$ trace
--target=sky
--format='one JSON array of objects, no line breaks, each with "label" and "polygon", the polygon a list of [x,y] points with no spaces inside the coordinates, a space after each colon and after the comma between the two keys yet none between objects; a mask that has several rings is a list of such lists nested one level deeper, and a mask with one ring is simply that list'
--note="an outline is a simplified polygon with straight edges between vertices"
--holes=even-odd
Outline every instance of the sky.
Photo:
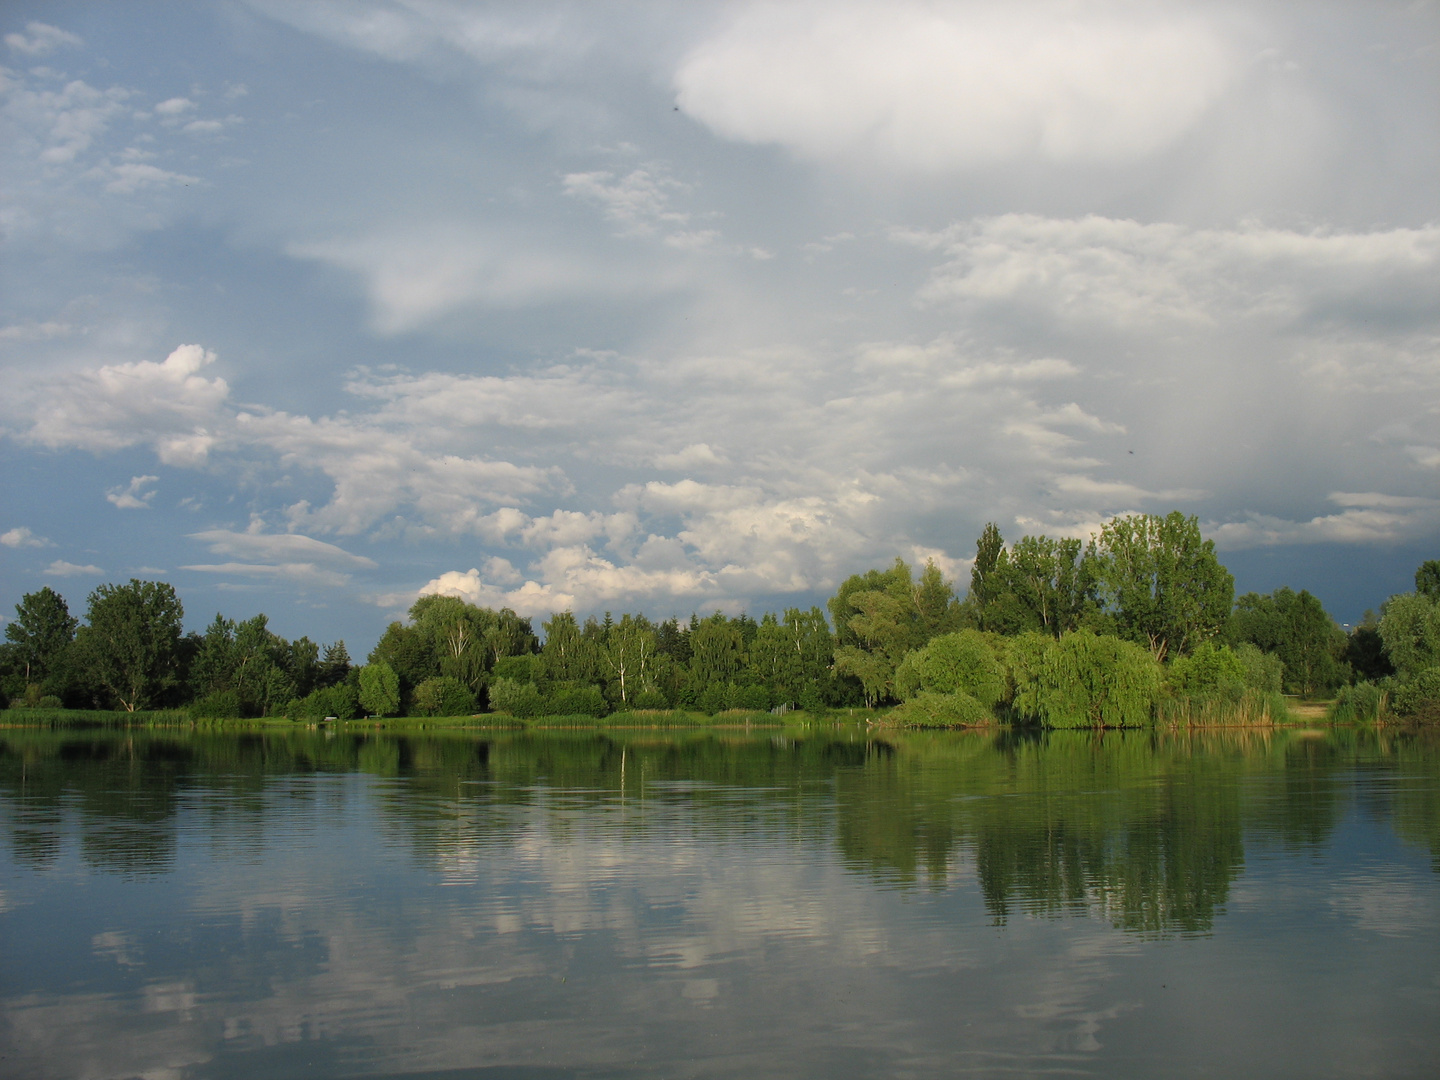
[{"label": "sky", "polygon": [[1440,554],[1440,12],[1436,2],[1270,3],[461,3],[450,0],[220,0],[116,4],[8,1],[0,19],[0,609],[49,584],[81,615],[91,589],[135,577],[173,583],[193,628],[264,612],[277,632],[366,649],[421,593],[444,592],[544,620],[552,611],[759,612],[822,603],[850,573],[932,558],[964,591],[979,531],[1087,537],[1120,513],[1194,514],[1244,591],[1308,587],[1344,623],[1412,585],[1415,566]]}]

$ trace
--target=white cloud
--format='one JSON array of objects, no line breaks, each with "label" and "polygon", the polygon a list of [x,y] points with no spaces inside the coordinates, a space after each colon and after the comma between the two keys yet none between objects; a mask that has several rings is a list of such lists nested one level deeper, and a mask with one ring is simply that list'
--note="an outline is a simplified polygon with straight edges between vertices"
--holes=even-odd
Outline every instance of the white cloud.
[{"label": "white cloud", "polygon": [[107,162],[94,170],[97,176],[109,177],[105,185],[105,191],[120,194],[130,194],[145,188],[201,184],[199,177],[167,170],[144,162],[122,162],[114,165]]},{"label": "white cloud", "polygon": [[4,36],[5,43],[11,51],[30,57],[43,57],[62,47],[74,48],[83,46],[83,40],[75,34],[56,27],[36,21],[30,21],[26,27],[26,33],[13,32]]},{"label": "white cloud", "polygon": [[196,564],[180,566],[182,570],[228,576],[252,577],[267,581],[280,582],[305,587],[328,588],[342,588],[350,583],[351,575],[319,567],[312,563],[257,564],[229,562],[221,564]]},{"label": "white cloud", "polygon": [[52,542],[47,538],[35,534],[28,527],[20,526],[8,530],[0,534],[0,545],[12,548],[32,547],[37,548],[53,546]]},{"label": "white cloud", "polygon": [[180,345],[161,362],[141,361],[104,366],[62,378],[44,390],[26,437],[50,448],[67,446],[102,452],[146,443],[152,446],[163,463],[175,465],[201,465],[217,438],[211,431],[230,392],[224,378],[207,379],[198,373],[214,362],[216,356],[197,345]]},{"label": "white cloud", "polygon": [[1186,332],[1220,327],[1227,318],[1246,317],[1289,326],[1302,319],[1392,318],[1400,312],[1426,313],[1432,322],[1437,318],[1433,298],[1440,290],[1440,226],[1393,229],[1368,233],[1298,232],[1252,224],[1233,229],[1196,229],[1169,223],[1150,224],[1092,216],[1069,220],[1010,214],[960,223],[938,233],[895,234],[898,240],[945,251],[952,259],[936,268],[920,295],[928,303],[1019,304],[1050,319],[1136,330],[1154,326]]},{"label": "white cloud", "polygon": [[477,230],[463,223],[401,229],[362,237],[289,244],[287,251],[292,257],[317,261],[360,277],[371,309],[371,328],[384,335],[411,331],[448,314],[473,308],[511,308],[551,302],[580,295],[604,296],[634,292],[643,285],[622,269],[573,252],[548,249],[534,237],[520,239]]},{"label": "white cloud", "polygon": [[146,487],[157,482],[159,477],[151,475],[133,476],[128,486],[112,488],[106,493],[106,499],[119,509],[151,509],[156,490],[144,491]]},{"label": "white cloud", "polygon": [[1357,494],[1335,493],[1328,498],[1342,508],[1338,513],[1318,515],[1306,521],[1291,521],[1276,516],[1256,513],[1244,514],[1240,520],[1216,523],[1206,529],[1223,551],[1263,546],[1324,543],[1384,544],[1431,539],[1440,531],[1440,499],[1367,493]]},{"label": "white cloud", "polygon": [[44,570],[43,575],[57,577],[86,576],[101,576],[105,573],[100,567],[93,565],[80,565],[61,560],[55,560]]},{"label": "white cloud", "polygon": [[52,321],[39,323],[14,324],[0,328],[0,341],[27,342],[39,342],[69,336],[74,332],[74,328],[68,324]]},{"label": "white cloud", "polygon": [[11,87],[5,101],[5,115],[33,136],[36,144],[32,148],[38,161],[49,166],[64,165],[74,161],[92,146],[95,140],[107,131],[114,120],[125,113],[130,93],[122,88],[98,89],[80,80],[74,80],[59,90],[35,90],[19,84]]},{"label": "white cloud", "polygon": [[1056,3],[962,4],[893,2],[747,4],[726,27],[696,47],[679,65],[673,79],[680,107],[723,137],[746,142],[779,144],[807,157],[877,159],[902,170],[937,171],[1032,157],[1057,162],[1125,162],[1163,150],[1194,125],[1237,75],[1237,56],[1218,25],[1197,11],[1095,5],[1085,9]]},{"label": "white cloud", "polygon": [[154,112],[164,117],[176,117],[196,107],[194,102],[184,97],[174,97],[161,102],[154,106]]},{"label": "white cloud", "polygon": [[378,564],[370,558],[353,554],[335,545],[299,534],[264,532],[263,522],[257,518],[243,531],[212,529],[188,534],[189,538],[205,543],[213,553],[259,562],[326,564],[333,567],[374,569]]}]

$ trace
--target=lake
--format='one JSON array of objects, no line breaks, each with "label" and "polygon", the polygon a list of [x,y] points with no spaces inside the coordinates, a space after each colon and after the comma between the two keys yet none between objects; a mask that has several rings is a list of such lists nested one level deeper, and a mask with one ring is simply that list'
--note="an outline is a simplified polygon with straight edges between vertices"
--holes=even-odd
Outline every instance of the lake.
[{"label": "lake", "polygon": [[305,730],[243,734],[0,730],[0,1075],[10,1078],[424,1077],[551,1080],[568,1077],[1437,1077],[1440,1066],[1440,739],[1423,733],[1218,731],[1198,734],[873,733],[840,727],[810,730],[360,734]]}]

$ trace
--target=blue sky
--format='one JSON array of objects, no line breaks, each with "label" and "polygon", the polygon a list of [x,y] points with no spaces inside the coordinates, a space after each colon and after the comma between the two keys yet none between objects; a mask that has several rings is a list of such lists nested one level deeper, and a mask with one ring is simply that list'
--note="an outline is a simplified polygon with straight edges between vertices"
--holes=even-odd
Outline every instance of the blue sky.
[{"label": "blue sky", "polygon": [[4,456],[0,543],[6,606],[49,583],[78,609],[99,582],[156,576],[178,587],[192,625],[265,611],[282,634],[368,645],[419,592],[441,590],[524,612],[771,610],[823,601],[846,575],[893,559],[934,560],[963,585],[979,529],[1087,536],[1109,515],[1177,509],[1197,515],[1244,589],[1311,588],[1343,622],[1408,585],[1417,562],[1440,554],[1440,14],[1435,4],[1073,3],[516,4],[231,1],[184,4],[8,3],[0,20],[0,443]]}]

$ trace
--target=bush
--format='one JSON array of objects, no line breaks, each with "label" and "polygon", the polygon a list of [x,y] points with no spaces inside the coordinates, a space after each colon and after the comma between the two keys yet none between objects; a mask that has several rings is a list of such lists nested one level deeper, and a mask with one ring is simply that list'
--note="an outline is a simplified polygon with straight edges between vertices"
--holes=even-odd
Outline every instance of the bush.
[{"label": "bush", "polygon": [[985,635],[972,628],[960,632],[938,635],[923,647],[908,654],[896,673],[896,690],[902,701],[910,701],[922,692],[943,695],[963,693],[977,701],[987,710],[1006,697],[1006,669]]},{"label": "bush", "polygon": [[497,660],[491,673],[492,678],[503,678],[521,683],[530,682],[538,685],[543,681],[545,673],[542,658],[535,653],[503,657]]},{"label": "bush", "polygon": [[1372,723],[1380,720],[1386,704],[1386,693],[1374,684],[1369,682],[1360,682],[1353,685],[1342,687],[1331,710],[1330,720],[1343,723],[1359,722]]},{"label": "bush", "polygon": [[1160,686],[1160,666],[1146,649],[1114,637],[1102,637],[1084,630],[1065,634],[1046,654],[1037,692],[1039,716],[1048,726],[1064,728],[1137,726],[1150,723]]},{"label": "bush", "polygon": [[1215,697],[1229,701],[1237,701],[1245,694],[1247,669],[1244,662],[1227,646],[1206,641],[1190,655],[1176,657],[1170,667],[1167,678],[1171,688],[1178,694],[1190,696],[1202,695]]},{"label": "bush", "polygon": [[713,716],[728,708],[729,684],[713,683],[704,688],[697,697],[696,706],[703,713]]},{"label": "bush", "polygon": [[460,680],[452,676],[436,676],[422,681],[414,690],[414,705],[425,716],[468,716],[478,711],[477,701],[473,692]]},{"label": "bush", "polygon": [[726,708],[753,711],[769,711],[772,705],[772,696],[768,687],[761,685],[752,685],[738,686],[731,684],[726,697]]},{"label": "bush", "polygon": [[63,703],[60,697],[52,694],[41,696],[36,707],[43,709],[58,709],[62,707]]},{"label": "bush", "polygon": [[503,677],[492,680],[489,687],[489,703],[492,710],[519,718],[527,718],[541,715],[547,710],[539,690],[533,682],[522,682],[508,678]]},{"label": "bush", "polygon": [[359,699],[355,687],[345,682],[314,691],[302,699],[294,699],[286,709],[286,714],[293,720],[320,720],[330,717],[342,720],[355,719],[359,713]]},{"label": "bush", "polygon": [[1409,719],[1418,719],[1440,721],[1440,666],[1427,668],[1397,688],[1393,700],[1393,710],[1396,715]]},{"label": "bush", "polygon": [[218,691],[196,700],[189,705],[187,711],[192,719],[239,719],[243,714],[242,705],[238,694],[234,691]]},{"label": "bush", "polygon": [[638,710],[661,710],[669,708],[670,704],[663,693],[652,687],[641,690],[635,697],[633,703],[634,708]]},{"label": "bush", "polygon": [[994,719],[989,709],[973,696],[964,692],[938,693],[922,690],[912,696],[909,700],[892,711],[890,718],[892,722],[918,727],[941,727],[974,726],[993,723]]},{"label": "bush", "polygon": [[597,718],[606,715],[606,703],[599,688],[592,686],[572,686],[557,687],[545,700],[546,712],[555,715],[583,715]]},{"label": "bush", "polygon": [[1234,652],[1244,669],[1245,686],[1249,689],[1265,694],[1277,694],[1281,692],[1283,683],[1284,665],[1278,656],[1264,652],[1252,643],[1245,642],[1235,647]]}]

